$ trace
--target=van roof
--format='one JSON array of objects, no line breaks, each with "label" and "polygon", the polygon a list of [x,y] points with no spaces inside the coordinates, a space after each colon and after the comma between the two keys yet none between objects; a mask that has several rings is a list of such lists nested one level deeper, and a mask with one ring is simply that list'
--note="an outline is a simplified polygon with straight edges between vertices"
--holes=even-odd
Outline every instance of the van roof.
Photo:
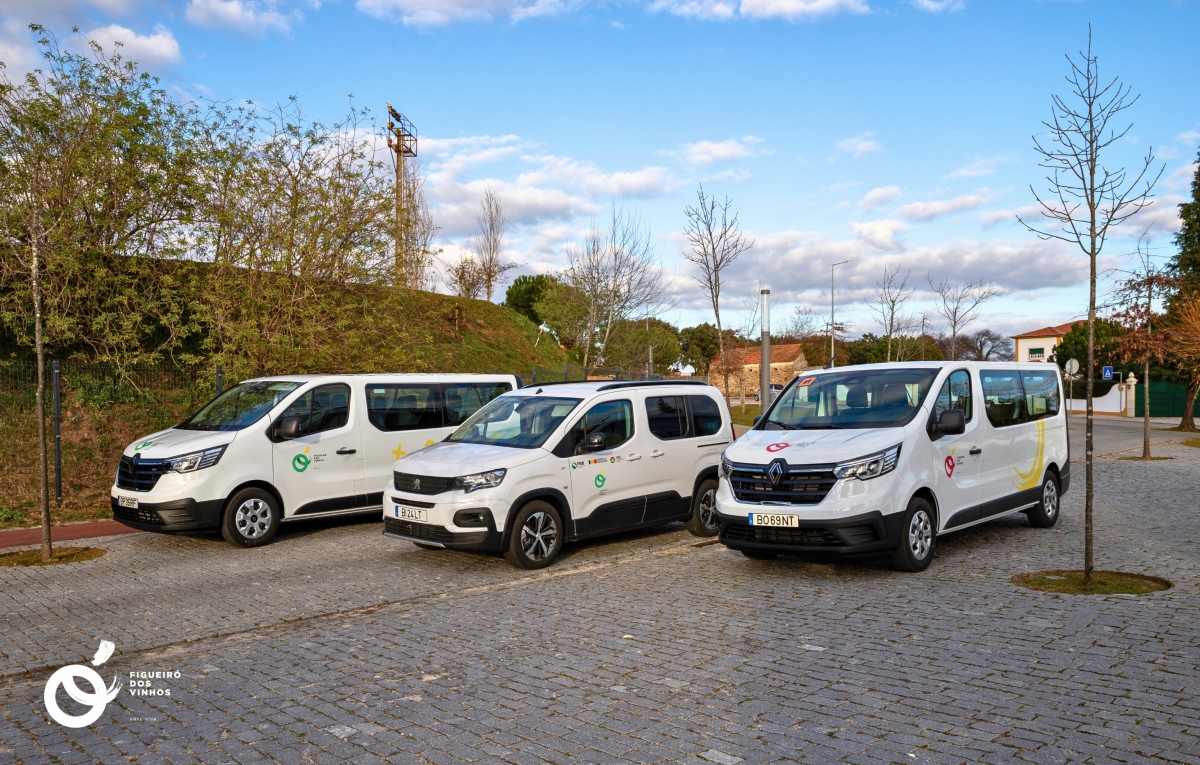
[{"label": "van roof", "polygon": [[639,388],[662,388],[682,386],[691,387],[711,387],[708,383],[696,380],[659,380],[637,381],[593,380],[591,381],[555,381],[532,383],[527,384],[523,390],[550,388],[554,394],[573,395],[587,395],[612,390]]},{"label": "van roof", "polygon": [[353,374],[312,374],[278,375],[250,378],[241,382],[260,381],[274,381],[307,382],[318,380],[350,380],[372,382],[399,381],[406,382],[431,382],[448,381],[453,382],[478,380],[497,381],[509,381],[518,376],[513,374],[432,373],[357,373]]},{"label": "van roof", "polygon": [[1050,362],[1026,361],[1022,362],[1012,361],[986,361],[964,360],[950,361],[943,360],[939,361],[914,361],[864,364],[840,366],[831,370],[826,368],[805,370],[797,375],[804,376],[832,371],[856,370],[870,370],[916,368],[924,368],[939,369],[951,365],[975,368],[985,368],[989,367],[1034,369],[1057,368],[1057,364]]}]

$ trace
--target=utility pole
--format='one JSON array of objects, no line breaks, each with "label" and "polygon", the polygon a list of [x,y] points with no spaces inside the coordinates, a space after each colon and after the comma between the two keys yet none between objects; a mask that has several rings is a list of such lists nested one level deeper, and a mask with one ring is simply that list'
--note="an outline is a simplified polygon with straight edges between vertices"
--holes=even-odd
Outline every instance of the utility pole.
[{"label": "utility pole", "polygon": [[761,339],[760,368],[760,412],[765,413],[771,402],[770,344],[769,289],[761,289]]},{"label": "utility pole", "polygon": [[835,306],[834,291],[835,287],[834,278],[834,271],[836,266],[851,262],[849,259],[831,264],[831,308],[830,331],[830,355],[829,368],[832,369],[835,365],[835,337],[836,333],[835,316]]},{"label": "utility pole", "polygon": [[405,157],[417,157],[417,131],[410,121],[398,112],[388,102],[387,145],[395,154],[395,259],[394,268],[396,285],[412,288],[412,264],[408,262],[410,256],[407,239],[409,218],[405,197]]}]

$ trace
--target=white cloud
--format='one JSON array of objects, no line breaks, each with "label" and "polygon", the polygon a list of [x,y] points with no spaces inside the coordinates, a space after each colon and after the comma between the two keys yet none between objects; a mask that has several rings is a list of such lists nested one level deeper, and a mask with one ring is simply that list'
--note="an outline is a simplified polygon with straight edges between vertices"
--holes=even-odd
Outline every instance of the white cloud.
[{"label": "white cloud", "polygon": [[689,144],[684,144],[679,152],[665,152],[668,154],[681,157],[690,164],[704,166],[717,162],[750,157],[760,154],[771,153],[755,148],[755,144],[761,143],[763,139],[752,136],[745,136],[741,140],[731,139],[717,142],[704,140]]},{"label": "white cloud", "polygon": [[665,11],[680,16],[705,19],[728,19],[733,17],[736,7],[736,3],[725,0],[654,0],[649,7],[654,11]]},{"label": "white cloud", "polygon": [[942,216],[973,209],[987,202],[990,196],[986,189],[979,193],[962,195],[946,200],[912,203],[901,208],[898,212],[900,216],[912,221],[928,221]]},{"label": "white cloud", "polygon": [[1039,214],[1042,209],[1040,205],[1032,204],[1011,210],[1007,209],[982,212],[980,216],[985,227],[991,227],[1003,222],[1016,222],[1016,215],[1032,224],[1040,219]]},{"label": "white cloud", "polygon": [[868,153],[882,149],[882,144],[872,138],[873,132],[868,131],[853,137],[847,138],[837,142],[836,147],[840,150],[852,154],[857,159],[862,157]]},{"label": "white cloud", "polygon": [[1200,131],[1194,130],[1188,130],[1178,135],[1177,140],[1181,142],[1194,144],[1200,141]]},{"label": "white cloud", "polygon": [[1185,189],[1189,187],[1197,171],[1197,163],[1193,162],[1182,166],[1171,172],[1163,182],[1163,187],[1171,189]]},{"label": "white cloud", "polygon": [[1005,160],[1001,157],[992,157],[977,160],[944,176],[945,179],[969,178],[989,175],[995,172],[997,164]]},{"label": "white cloud", "polygon": [[871,12],[865,0],[741,0],[740,11],[742,16],[754,18],[783,18],[791,20],[802,19],[810,19],[845,11],[850,13],[863,14]]},{"label": "white cloud", "polygon": [[897,233],[907,230],[911,225],[902,221],[894,220],[877,220],[865,223],[850,223],[851,228],[857,238],[877,249],[887,251],[898,251],[904,249],[904,245],[896,239]]},{"label": "white cloud", "polygon": [[407,25],[418,26],[439,26],[458,21],[506,18],[514,20],[560,14],[583,6],[583,0],[357,0],[356,9],[378,18],[395,18]]},{"label": "white cloud", "polygon": [[912,0],[912,4],[919,9],[931,12],[937,12],[959,10],[965,6],[962,0]]},{"label": "white cloud", "polygon": [[294,23],[300,21],[304,16],[297,10],[293,10],[289,13],[282,11],[276,0],[190,0],[186,12],[188,21],[199,26],[210,28],[225,28],[251,35],[259,35],[269,31],[290,32]]},{"label": "white cloud", "polygon": [[114,24],[92,30],[82,36],[99,44],[108,52],[118,52],[123,59],[135,61],[144,68],[154,68],[182,60],[181,48],[173,35],[172,31],[160,25],[156,26],[153,35],[139,35],[127,28]]},{"label": "white cloud", "polygon": [[891,185],[892,186],[878,187],[871,190],[860,200],[859,205],[862,210],[870,210],[882,206],[902,195],[899,186]]}]

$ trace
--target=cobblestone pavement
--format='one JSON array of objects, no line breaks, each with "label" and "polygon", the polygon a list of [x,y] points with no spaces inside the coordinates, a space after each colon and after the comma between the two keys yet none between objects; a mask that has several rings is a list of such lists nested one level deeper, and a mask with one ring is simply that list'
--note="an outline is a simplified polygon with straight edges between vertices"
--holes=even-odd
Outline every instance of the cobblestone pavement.
[{"label": "cobblestone pavement", "polygon": [[542,572],[518,572],[496,557],[421,551],[379,536],[377,524],[312,525],[260,550],[238,551],[213,540],[142,535],[111,540],[107,557],[71,567],[0,571],[0,643],[6,668],[64,664],[90,656],[100,635],[116,641],[120,651],[103,668],[127,684],[130,671],[179,670],[179,679],[151,681],[171,696],[134,696],[123,690],[94,727],[74,731],[48,723],[41,698],[49,669],[10,676],[0,688],[0,762],[278,763],[474,763],[1047,762],[1200,762],[1200,702],[1197,495],[1200,490],[1200,450],[1164,444],[1165,462],[1101,460],[1097,472],[1097,559],[1101,566],[1166,576],[1177,585],[1167,592],[1139,597],[1058,597],[1015,588],[1009,577],[1025,570],[1080,566],[1082,543],[1082,486],[1072,487],[1058,528],[1034,530],[1020,516],[944,537],[932,569],[919,575],[895,573],[880,561],[837,565],[801,560],[751,561],[718,545],[701,546],[679,529],[572,547],[566,561]]}]

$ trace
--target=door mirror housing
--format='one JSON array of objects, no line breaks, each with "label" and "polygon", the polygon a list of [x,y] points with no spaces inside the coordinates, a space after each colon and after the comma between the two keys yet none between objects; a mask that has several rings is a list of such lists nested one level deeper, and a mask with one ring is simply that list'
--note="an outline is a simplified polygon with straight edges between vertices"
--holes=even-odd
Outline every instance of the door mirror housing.
[{"label": "door mirror housing", "polygon": [[759,416],[754,416],[753,421],[752,427],[757,425],[762,418],[762,415],[757,415]]},{"label": "door mirror housing", "polygon": [[287,439],[295,439],[302,435],[302,422],[300,418],[296,417],[286,417],[281,420],[276,430],[278,438]]},{"label": "door mirror housing", "polygon": [[965,429],[965,415],[962,409],[947,409],[942,412],[938,420],[930,429],[930,435],[935,437],[945,435],[958,435],[964,433]]},{"label": "door mirror housing", "polygon": [[607,446],[605,433],[601,432],[592,432],[586,436],[576,449],[577,454],[589,453],[604,450]]}]

